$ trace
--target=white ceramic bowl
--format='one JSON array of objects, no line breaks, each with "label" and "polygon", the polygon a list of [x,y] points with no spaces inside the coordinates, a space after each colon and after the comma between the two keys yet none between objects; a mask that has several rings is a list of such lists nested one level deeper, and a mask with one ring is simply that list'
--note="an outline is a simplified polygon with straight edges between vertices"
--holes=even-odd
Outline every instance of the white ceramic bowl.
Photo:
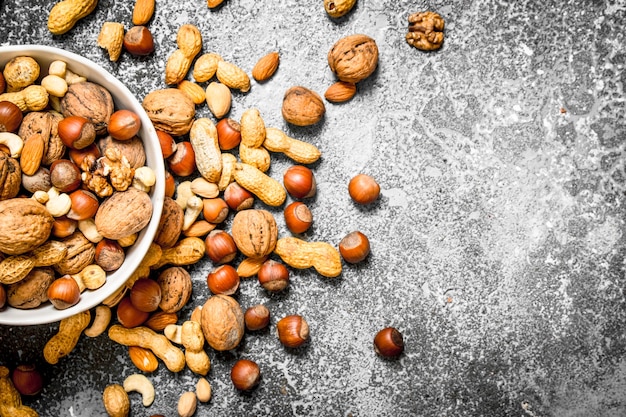
[{"label": "white ceramic bowl", "polygon": [[54,47],[31,45],[17,45],[13,46],[0,47],[0,69],[10,60],[17,56],[31,56],[41,65],[41,77],[46,75],[49,64],[55,60],[64,60],[72,71],[86,77],[89,81],[102,85],[111,93],[117,109],[128,109],[140,115],[142,125],[139,135],[143,140],[146,156],[146,164],[156,172],[157,181],[150,194],[153,206],[153,213],[149,225],[142,230],[136,243],[128,250],[123,265],[116,271],[108,274],[107,281],[101,288],[93,291],[87,290],[82,293],[78,304],[65,310],[57,310],[48,302],[37,308],[21,310],[7,306],[0,314],[0,325],[23,326],[55,322],[96,306],[119,289],[136,269],[146,253],[156,233],[160,219],[164,200],[165,176],[164,162],[155,129],[140,103],[121,82],[97,64],[76,54]]}]

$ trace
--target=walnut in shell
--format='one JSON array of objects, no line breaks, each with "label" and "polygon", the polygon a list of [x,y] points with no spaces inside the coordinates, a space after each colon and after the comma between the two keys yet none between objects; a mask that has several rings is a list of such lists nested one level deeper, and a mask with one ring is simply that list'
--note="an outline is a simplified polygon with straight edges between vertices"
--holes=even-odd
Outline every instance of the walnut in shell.
[{"label": "walnut in shell", "polygon": [[269,211],[260,209],[250,209],[239,211],[234,217],[231,230],[232,236],[238,249],[245,255],[250,258],[261,258],[271,254],[276,245],[277,239],[277,227],[276,222],[273,216]]},{"label": "walnut in shell", "polygon": [[95,216],[95,222],[97,229],[101,235],[108,239],[117,240],[131,235],[140,231],[149,223],[153,210],[152,202],[148,194],[133,187],[131,187],[124,191],[114,193],[101,204]]},{"label": "walnut in shell", "polygon": [[159,304],[159,308],[166,313],[176,313],[184,307],[190,298],[192,291],[192,282],[189,272],[183,268],[178,266],[168,268],[161,272],[157,280],[160,287],[162,296]]},{"label": "walnut in shell", "polygon": [[302,86],[295,86],[288,89],[285,93],[282,105],[282,115],[286,121],[297,126],[307,126],[312,125],[320,121],[323,117],[325,113],[325,106],[323,101],[319,94],[314,91]]},{"label": "walnut in shell", "polygon": [[0,201],[0,252],[10,255],[16,255],[25,253],[34,249],[45,242],[50,235],[54,219],[43,205],[32,199],[26,198],[14,198]]},{"label": "walnut in shell", "polygon": [[343,38],[337,41],[330,50],[327,57],[329,66],[332,72],[342,81],[356,83],[370,76],[376,69],[378,62],[378,48],[373,38],[363,34],[355,34]]},{"label": "walnut in shell", "polygon": [[37,307],[48,300],[47,293],[47,289],[55,278],[54,270],[50,267],[36,267],[31,270],[27,276],[18,282],[7,286],[7,303],[12,307],[20,309],[29,309]]},{"label": "walnut in shell", "polygon": [[83,270],[87,266],[94,263],[95,255],[95,245],[84,236],[82,232],[77,231],[61,241],[67,246],[67,253],[64,259],[52,266],[61,275],[72,274],[76,274]]},{"label": "walnut in shell", "polygon": [[105,136],[97,141],[97,146],[100,151],[101,155],[106,155],[107,148],[117,148],[127,160],[131,168],[135,169],[144,166],[146,162],[146,155],[141,138],[136,136],[129,140],[122,141],[114,139],[110,136]]},{"label": "walnut in shell", "polygon": [[13,158],[1,151],[0,152],[0,200],[10,199],[16,197],[20,190],[21,176],[21,169],[18,160]]},{"label": "walnut in shell", "polygon": [[150,92],[143,100],[142,105],[157,130],[161,130],[176,136],[187,134],[191,128],[195,115],[195,105],[189,96],[177,88],[167,88]]},{"label": "walnut in shell", "polygon": [[66,117],[74,115],[81,116],[93,123],[96,129],[96,134],[101,135],[106,134],[110,117],[114,110],[114,103],[111,95],[107,89],[97,84],[90,82],[72,83],[68,88],[67,92],[61,100],[61,106],[62,114]]},{"label": "walnut in shell", "polygon": [[166,196],[163,204],[162,213],[157,231],[153,241],[163,248],[172,248],[177,242],[182,230],[184,216],[184,212],[180,205],[176,201],[171,198]]},{"label": "walnut in shell", "polygon": [[244,334],[244,316],[240,304],[233,298],[226,295],[213,295],[206,301],[201,310],[201,325],[203,333],[208,344],[214,349],[220,351],[231,350],[238,346]]}]

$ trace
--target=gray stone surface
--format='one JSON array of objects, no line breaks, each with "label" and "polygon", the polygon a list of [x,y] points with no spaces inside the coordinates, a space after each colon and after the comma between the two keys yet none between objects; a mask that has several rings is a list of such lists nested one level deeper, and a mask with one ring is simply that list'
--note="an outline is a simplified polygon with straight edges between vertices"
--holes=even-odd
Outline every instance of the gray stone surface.
[{"label": "gray stone surface", "polygon": [[[295,312],[304,316],[311,325],[311,342],[304,348],[288,351],[278,343],[275,329],[248,335],[234,352],[211,352],[213,400],[199,405],[197,415],[360,416],[619,416],[626,415],[624,231],[624,85],[626,4],[623,0],[575,1],[360,1],[347,17],[334,21],[326,16],[321,2],[229,0],[213,11],[201,1],[160,1],[150,26],[158,47],[150,58],[123,57],[111,64],[95,39],[104,20],[120,21],[129,28],[133,2],[101,0],[96,10],[65,36],[52,36],[45,27],[52,1],[0,0],[0,45],[34,43],[63,47],[96,61],[126,83],[139,99],[163,85],[165,60],[175,47],[175,32],[184,22],[198,25],[204,37],[203,52],[216,52],[249,72],[258,58],[273,49],[281,53],[281,66],[269,83],[254,83],[249,94],[235,93],[231,115],[237,119],[246,108],[258,106],[267,124],[321,147],[323,159],[312,166],[319,184],[317,196],[309,202],[316,223],[304,238],[335,243],[356,228],[371,238],[372,254],[362,265],[345,265],[341,277],[329,281],[310,271],[292,271],[292,285],[283,295],[269,295],[253,280],[244,281],[237,296],[243,307],[265,302],[276,319]],[[105,416],[100,394],[108,383],[119,383],[135,370],[124,349],[104,337],[81,339],[76,349],[56,366],[47,366],[40,355],[44,342],[56,331],[56,325],[22,328],[0,327],[0,363],[9,366],[32,361],[42,368],[47,382],[41,395],[24,401],[45,416]],[[343,105],[328,104],[325,120],[312,128],[288,126],[280,115],[283,92],[292,85],[304,85],[322,94],[334,80],[325,58],[335,40],[355,32],[373,36],[380,49],[380,65],[373,76],[359,84],[356,97]],[[153,405],[145,410],[136,394],[131,395],[132,415],[174,415],[179,394],[193,388],[197,377],[187,370],[174,375],[162,366],[149,376],[158,391]],[[436,10],[446,19],[446,40],[441,51],[426,54],[409,46],[404,39],[410,12]],[[249,394],[236,393],[229,380],[230,367],[238,357],[257,360],[264,376],[259,387]],[[369,208],[357,207],[346,194],[348,180],[360,171],[374,176],[382,186],[381,199]],[[380,360],[371,347],[376,331],[391,324],[403,332],[407,349],[399,361]],[[191,267],[195,295],[181,316],[206,299],[205,276],[212,266],[209,261]],[[279,180],[291,161],[276,155],[270,174]],[[281,235],[288,235],[279,211],[275,208]],[[205,105],[197,113],[211,117]]]}]

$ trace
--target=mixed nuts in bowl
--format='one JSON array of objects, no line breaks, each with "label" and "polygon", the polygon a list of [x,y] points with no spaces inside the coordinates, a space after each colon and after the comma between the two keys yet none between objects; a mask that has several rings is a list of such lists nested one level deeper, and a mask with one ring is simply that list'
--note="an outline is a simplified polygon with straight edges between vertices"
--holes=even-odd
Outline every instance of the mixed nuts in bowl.
[{"label": "mixed nuts in bowl", "polygon": [[0,325],[31,325],[55,322],[98,305],[116,294],[139,265],[150,247],[158,228],[164,199],[165,169],[157,134],[142,106],[125,85],[94,62],[73,53],[53,47],[30,45],[0,46]]}]

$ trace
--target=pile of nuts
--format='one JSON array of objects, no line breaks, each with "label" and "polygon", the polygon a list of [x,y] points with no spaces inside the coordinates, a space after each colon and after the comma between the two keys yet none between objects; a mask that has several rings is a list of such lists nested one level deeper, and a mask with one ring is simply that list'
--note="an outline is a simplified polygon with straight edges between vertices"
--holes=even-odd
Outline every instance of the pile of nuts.
[{"label": "pile of nuts", "polygon": [[[313,224],[313,216],[305,201],[317,192],[314,172],[306,166],[318,160],[322,153],[313,145],[290,137],[280,129],[266,126],[259,109],[246,109],[238,120],[228,117],[232,99],[231,90],[246,92],[251,88],[250,78],[243,69],[212,52],[202,54],[202,35],[196,27],[187,23],[179,28],[175,48],[166,63],[164,81],[167,87],[148,93],[142,105],[156,128],[167,168],[165,201],[157,234],[145,258],[121,290],[95,309],[94,319],[89,311],[64,319],[44,349],[44,358],[52,365],[71,352],[82,334],[95,338],[108,330],[108,338],[127,347],[130,359],[140,372],[130,376],[121,384],[110,384],[103,392],[103,402],[109,416],[127,416],[130,409],[129,391],[141,392],[144,406],[152,405],[155,389],[144,373],[154,372],[161,362],[173,373],[187,368],[198,376],[196,390],[183,393],[178,402],[178,415],[191,417],[196,411],[198,402],[208,402],[211,397],[211,387],[206,378],[211,366],[205,345],[216,351],[228,351],[237,348],[245,333],[265,329],[270,323],[270,310],[260,303],[244,310],[234,297],[243,279],[256,276],[260,286],[270,293],[285,291],[289,284],[290,268],[303,269],[314,268],[320,275],[331,278],[341,275],[343,261],[352,264],[364,261],[370,253],[370,240],[360,231],[349,232],[336,247],[326,242],[311,242],[299,237]],[[338,40],[328,53],[328,65],[338,79],[323,95],[330,103],[350,100],[357,93],[356,84],[374,73],[378,63],[378,50],[374,39],[358,33]],[[104,24],[97,43],[108,51],[111,60],[117,60],[123,47],[134,56],[152,53],[152,37],[145,27],[154,12],[154,0],[137,0],[133,16],[133,41],[127,40],[122,25],[110,22]],[[294,86],[285,92],[281,114],[291,125],[306,126],[320,122],[326,110],[321,96],[304,86]],[[437,49],[443,41],[443,20],[433,12],[411,15],[407,43],[423,50]],[[205,279],[211,296],[193,309],[189,318],[181,319],[178,314],[191,299],[191,277],[186,267],[208,256],[214,266]],[[309,326],[305,318],[293,313],[276,321],[277,337],[285,347],[295,349],[309,342]],[[244,391],[253,389],[260,383],[261,369],[252,359],[240,359],[232,366],[230,375],[234,388]],[[348,184],[349,195],[356,204],[372,204],[379,198],[380,186],[373,177],[359,173]],[[378,331],[374,339],[374,351],[382,357],[397,358],[405,350],[402,334],[391,326]],[[251,73],[256,82],[267,82],[279,68],[280,55],[272,51],[258,60]],[[61,34],[94,9],[88,0],[82,9],[63,20],[53,8],[49,22],[51,32]],[[284,174],[282,183],[268,175],[272,153],[280,152],[295,162]],[[352,10],[357,0],[324,0],[324,8],[331,18],[340,18]],[[282,207],[289,194],[295,201],[283,208],[285,224],[293,236],[279,237],[276,222],[270,209]],[[75,134],[66,146],[89,142],[86,123],[71,122]],[[24,388],[17,378],[11,382],[0,367],[0,382],[27,396],[38,390]],[[105,158],[121,166],[131,165],[130,158],[104,150]],[[196,106],[206,103],[217,123],[210,118],[196,118]],[[83,183],[92,184],[96,200],[103,192],[88,174]],[[109,141],[128,141],[133,134],[117,135],[109,131]],[[233,212],[231,231],[218,228]],[[105,133],[102,123],[92,122],[96,135]],[[129,182],[128,176],[111,175],[111,186],[114,181]],[[132,115],[124,114],[124,127],[132,126]],[[19,215],[46,216],[32,209]],[[89,153],[77,166],[94,162]],[[208,0],[208,7],[216,7],[223,2]],[[125,236],[111,236],[106,241],[118,241]],[[266,208],[254,208],[257,198]],[[0,154],[4,160],[16,157],[10,154]],[[5,405],[0,397],[0,416]],[[65,0],[57,5],[70,4],[74,0]],[[82,153],[71,148],[69,155]],[[24,406],[12,403],[13,410]],[[194,82],[186,79],[191,72]]]},{"label": "pile of nuts", "polygon": [[48,301],[58,309],[65,309],[77,304],[83,291],[96,290],[106,283],[107,273],[119,269],[124,262],[127,249],[135,243],[138,235],[149,223],[153,210],[150,192],[156,180],[154,171],[145,165],[146,157],[142,140],[138,135],[141,125],[139,115],[125,109],[115,109],[111,94],[103,87],[71,71],[63,61],[53,61],[43,72],[38,62],[29,56],[16,56],[4,66],[0,79],[0,289],[0,309],[6,305],[21,309],[35,308]]}]

